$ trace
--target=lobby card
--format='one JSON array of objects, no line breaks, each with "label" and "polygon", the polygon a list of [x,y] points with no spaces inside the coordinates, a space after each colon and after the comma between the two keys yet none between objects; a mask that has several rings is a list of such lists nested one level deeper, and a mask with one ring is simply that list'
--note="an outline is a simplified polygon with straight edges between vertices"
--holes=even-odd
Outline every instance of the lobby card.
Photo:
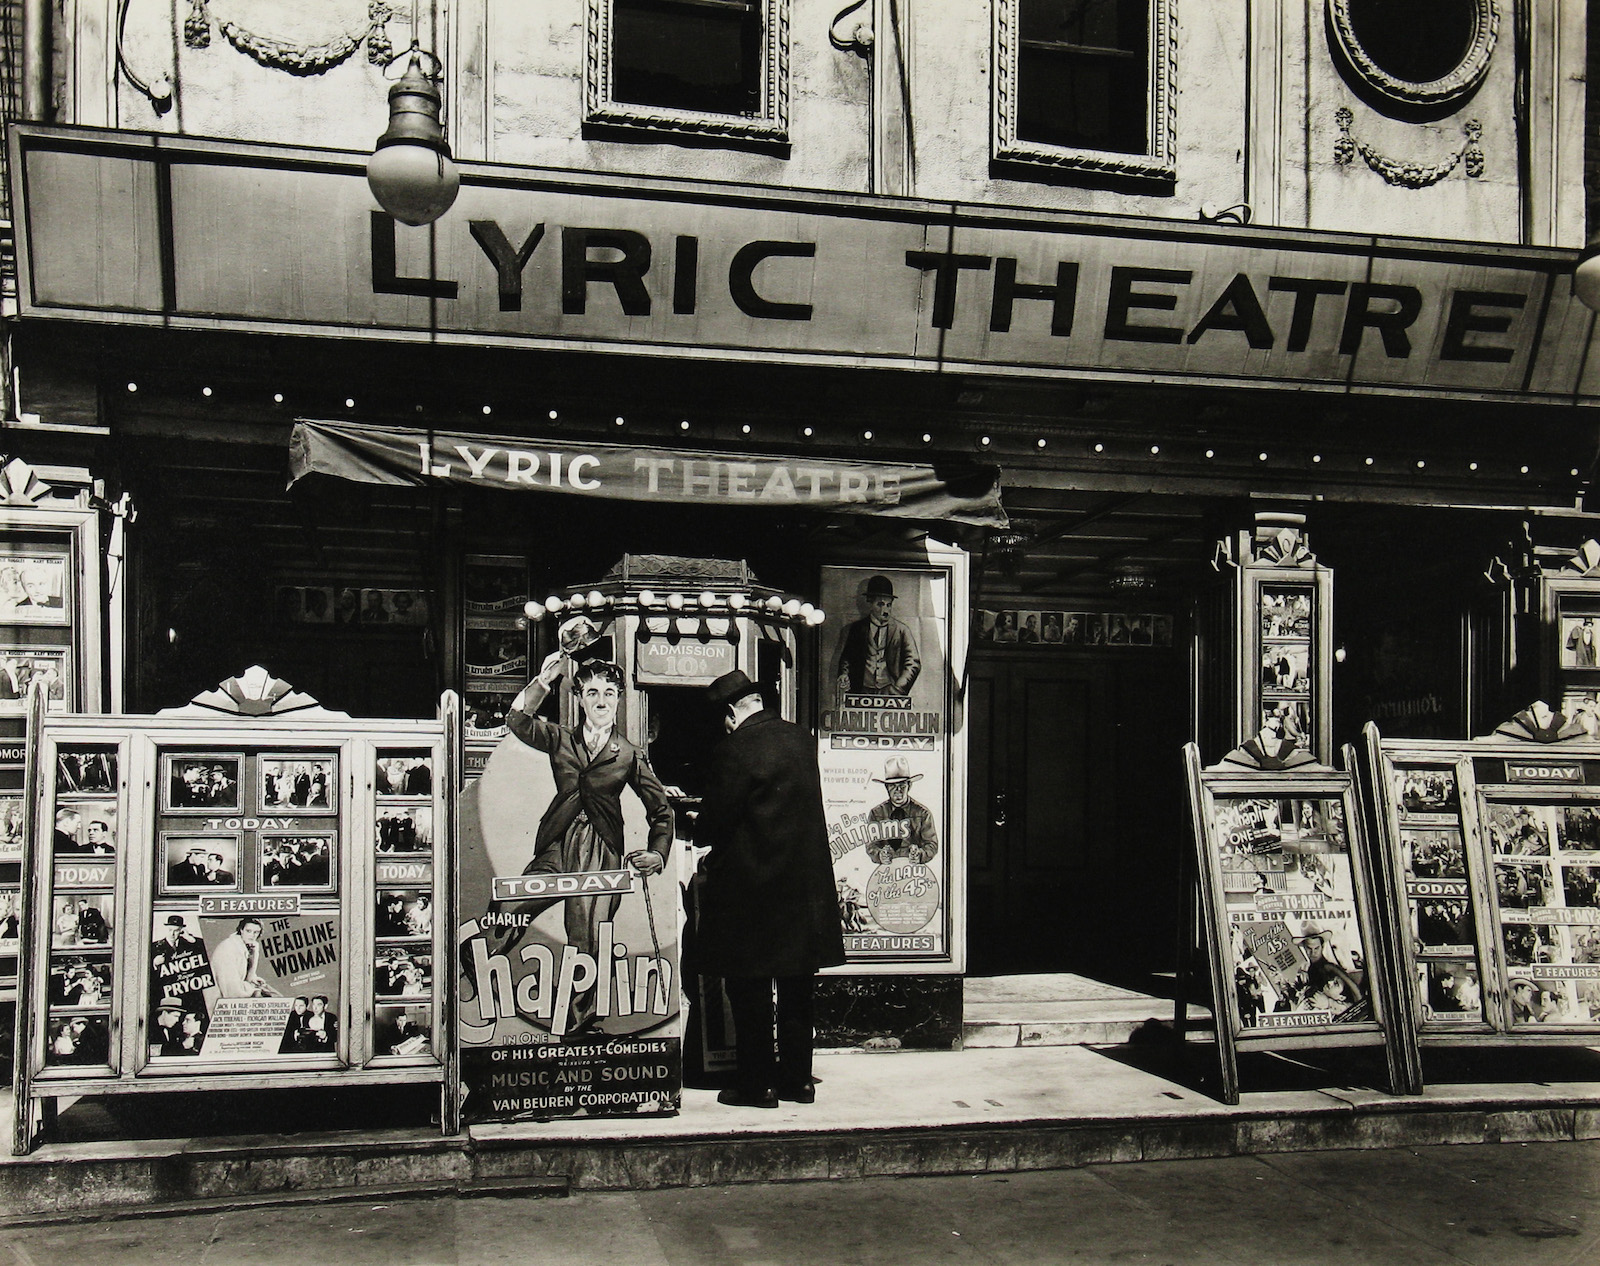
[{"label": "lobby card", "polygon": [[1553,806],[1486,802],[1484,806],[1484,828],[1492,851],[1496,856],[1517,857],[1549,857],[1552,850],[1552,840],[1556,834],[1556,817],[1559,811]]},{"label": "lobby card", "polygon": [[1344,807],[1340,798],[1218,798],[1213,819],[1214,840],[1224,875],[1253,875],[1251,882],[1223,883],[1236,997],[1242,1030],[1320,1027],[1371,1021],[1373,1014],[1358,920]]},{"label": "lobby card", "polygon": [[1424,1023],[1438,1022],[1447,1024],[1480,1023],[1484,1020],[1480,973],[1475,959],[1449,960],[1430,960],[1416,963],[1421,1004],[1421,1017]]}]

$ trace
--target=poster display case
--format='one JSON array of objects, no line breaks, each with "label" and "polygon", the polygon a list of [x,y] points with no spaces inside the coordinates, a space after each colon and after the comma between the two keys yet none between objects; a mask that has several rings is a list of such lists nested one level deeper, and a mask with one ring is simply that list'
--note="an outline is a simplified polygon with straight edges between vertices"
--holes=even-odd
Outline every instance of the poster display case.
[{"label": "poster display case", "polygon": [[[99,712],[107,701],[102,672],[104,587],[101,567],[102,509],[93,504],[87,472],[37,469],[15,457],[0,466],[0,1004],[14,1001],[23,892],[24,776],[27,696],[32,683],[38,681],[50,711]],[[118,528],[115,507],[105,506]]]},{"label": "poster display case", "polygon": [[397,1082],[438,1083],[445,1132],[457,1129],[459,1096],[453,1054],[454,994],[435,985],[434,968],[451,950],[458,702],[446,693],[435,721],[359,720],[327,709],[257,667],[182,707],[151,716],[51,714],[42,688],[33,689],[27,793],[31,812],[20,933],[17,1152],[31,1148],[53,1101],[65,1096]]},{"label": "poster display case", "polygon": [[506,714],[511,701],[530,676],[530,627],[524,611],[530,596],[528,563],[522,556],[468,554],[462,560],[462,654],[461,675],[465,737],[470,751],[478,755],[477,768],[490,749],[506,734]]},{"label": "poster display case", "polygon": [[[1184,752],[1198,870],[1200,937],[1210,968],[1215,1029],[1224,1103],[1239,1102],[1238,1052],[1303,1048],[1384,1046],[1392,1089],[1401,1085],[1400,1049],[1392,1020],[1379,911],[1353,775],[1317,763],[1286,740],[1261,738],[1237,749],[1216,765],[1202,768],[1198,746],[1190,742]],[[1180,982],[1178,1028],[1185,1024]]]},{"label": "poster display case", "polygon": [[1538,1043],[1594,1045],[1600,1038],[1600,743],[1588,729],[1539,702],[1487,736],[1463,741],[1390,740],[1368,725],[1365,754],[1376,799],[1381,851],[1395,896],[1402,996],[1413,1046]]},{"label": "poster display case", "polygon": [[965,868],[965,730],[958,722],[958,679],[967,650],[967,555],[961,550],[929,544],[919,557],[889,557],[873,563],[823,566],[819,593],[829,621],[824,631],[817,682],[818,754],[827,824],[848,962],[839,972],[938,972],[963,970],[965,946],[961,937]]},{"label": "poster display case", "polygon": [[1584,710],[1600,714],[1600,542],[1589,540],[1558,562],[1542,560],[1540,580],[1541,625],[1545,639],[1539,653],[1541,697],[1571,717]]},{"label": "poster display case", "polygon": [[1237,661],[1235,672],[1238,692],[1234,741],[1239,743],[1263,731],[1289,740],[1324,764],[1332,762],[1331,694],[1333,574],[1309,550],[1297,516],[1259,516],[1255,532],[1240,534],[1234,585]]}]

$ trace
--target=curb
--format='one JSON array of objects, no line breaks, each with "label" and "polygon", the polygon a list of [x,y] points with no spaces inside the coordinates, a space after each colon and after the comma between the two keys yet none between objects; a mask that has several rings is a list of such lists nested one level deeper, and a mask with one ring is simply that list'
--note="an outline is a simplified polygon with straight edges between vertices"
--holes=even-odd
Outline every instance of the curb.
[{"label": "curb", "polygon": [[540,1140],[537,1136],[416,1140],[333,1140],[241,1147],[237,1140],[217,1140],[167,1153],[124,1157],[48,1155],[0,1165],[0,1201],[12,1211],[0,1226],[44,1225],[130,1217],[157,1217],[336,1201],[495,1197],[558,1197],[573,1193],[899,1176],[968,1175],[1073,1168],[1091,1164],[1450,1144],[1592,1140],[1600,1137],[1600,1103],[1589,1098],[1528,1101],[1353,1104],[1336,1098],[1321,1108],[1290,1113],[1263,1110],[1160,1119],[1033,1120],[973,1125],[933,1125],[832,1132],[706,1133],[668,1137]]},{"label": "curb", "polygon": [[565,1179],[526,1178],[465,1183],[426,1183],[377,1185],[369,1187],[271,1192],[252,1196],[238,1196],[147,1204],[106,1206],[90,1211],[43,1213],[0,1218],[0,1230],[151,1218],[166,1218],[208,1213],[218,1214],[256,1209],[335,1203],[381,1203],[452,1196],[463,1199],[480,1198],[567,1197],[571,1191]]}]

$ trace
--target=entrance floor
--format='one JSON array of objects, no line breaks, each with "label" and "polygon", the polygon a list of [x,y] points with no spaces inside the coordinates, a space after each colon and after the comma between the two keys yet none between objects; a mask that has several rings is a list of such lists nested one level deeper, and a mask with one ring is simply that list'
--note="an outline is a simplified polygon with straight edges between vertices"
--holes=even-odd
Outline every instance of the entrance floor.
[{"label": "entrance floor", "polygon": [[[205,1137],[161,1137],[183,1126],[182,1103],[115,1106],[86,1099],[61,1112],[60,1130],[83,1141],[48,1143],[26,1157],[0,1156],[0,1224],[340,1199],[396,1199],[410,1195],[617,1190],[913,1174],[1014,1173],[1113,1162],[1494,1141],[1600,1139],[1600,1050],[1430,1052],[1424,1064],[1431,1084],[1419,1097],[1385,1094],[1381,1054],[1370,1051],[1245,1056],[1241,1062],[1243,1101],[1235,1107],[1216,1102],[1214,1050],[1209,1043],[1142,1040],[1118,1047],[1061,1046],[934,1052],[820,1054],[817,1103],[769,1110],[727,1108],[708,1090],[685,1090],[679,1115],[480,1125],[448,1140],[421,1120],[401,1121],[392,1107],[356,1128],[281,1135],[262,1130],[280,1116],[258,1095],[235,1117],[251,1123]],[[325,1120],[351,1122],[331,1098]]]},{"label": "entrance floor", "polygon": [[[1113,1045],[1127,1042],[1139,1031],[1172,1021],[1174,1004],[1171,1000],[1068,973],[966,977],[963,984],[963,1044],[967,1049],[1075,1045]],[[1209,1026],[1209,1012],[1190,1006],[1191,1023]]]}]

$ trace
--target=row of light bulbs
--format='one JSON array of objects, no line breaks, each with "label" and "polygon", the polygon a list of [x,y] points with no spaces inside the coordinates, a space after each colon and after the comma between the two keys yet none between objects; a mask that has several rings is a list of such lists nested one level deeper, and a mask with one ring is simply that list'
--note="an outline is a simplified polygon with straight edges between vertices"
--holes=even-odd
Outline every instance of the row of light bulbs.
[{"label": "row of light bulbs", "polygon": [[[993,448],[994,441],[992,436],[986,434],[978,437],[977,446],[983,449]],[[815,427],[807,425],[800,428],[800,436],[809,439],[815,436]],[[870,443],[877,437],[873,430],[867,429],[860,432],[860,439]],[[1107,446],[1102,440],[1092,444],[1094,454],[1104,454]],[[1036,449],[1045,450],[1049,445],[1047,438],[1040,436],[1034,441]],[[920,438],[923,445],[931,444],[934,438],[932,432],[922,432]],[[1202,453],[1206,460],[1216,459],[1216,450],[1208,448]],[[560,420],[559,410],[548,410],[547,418],[552,421]],[[1162,451],[1160,444],[1151,444],[1148,451],[1152,455],[1159,455]],[[480,410],[485,417],[493,414],[493,407],[485,403]],[[1468,461],[1467,470],[1475,472],[1480,469],[1479,461]],[[680,431],[690,431],[691,423],[685,419],[678,423]],[[1314,464],[1321,464],[1324,459],[1322,454],[1313,454],[1309,460]],[[1417,459],[1414,467],[1419,470],[1427,469],[1426,459]],[[1374,457],[1368,456],[1363,459],[1364,466],[1372,467],[1377,463]],[[751,424],[741,424],[741,433],[748,436],[752,433]],[[626,423],[624,416],[616,416],[613,424],[622,428]],[[281,405],[285,399],[282,393],[274,393],[273,402]],[[1258,462],[1268,462],[1269,454],[1263,451],[1257,454]],[[356,406],[353,398],[346,398],[343,403],[348,410]],[[202,387],[202,395],[209,398],[213,395],[212,387]],[[135,393],[139,390],[136,382],[129,382],[127,386],[130,393]],[[1519,466],[1519,473],[1527,476],[1531,468],[1525,464]],[[1568,472],[1571,477],[1579,477],[1580,469],[1573,468]]]},{"label": "row of light bulbs", "polygon": [[652,611],[659,608],[674,612],[689,610],[713,611],[721,604],[725,604],[726,610],[736,614],[764,615],[768,618],[782,617],[812,627],[820,626],[826,620],[826,613],[812,603],[780,594],[760,595],[734,593],[722,598],[708,590],[695,595],[672,591],[660,596],[651,590],[641,590],[633,601],[608,595],[596,588],[586,592],[575,592],[566,597],[552,596],[543,601],[529,601],[524,609],[527,618],[535,622],[567,612],[597,611],[607,609]]}]

